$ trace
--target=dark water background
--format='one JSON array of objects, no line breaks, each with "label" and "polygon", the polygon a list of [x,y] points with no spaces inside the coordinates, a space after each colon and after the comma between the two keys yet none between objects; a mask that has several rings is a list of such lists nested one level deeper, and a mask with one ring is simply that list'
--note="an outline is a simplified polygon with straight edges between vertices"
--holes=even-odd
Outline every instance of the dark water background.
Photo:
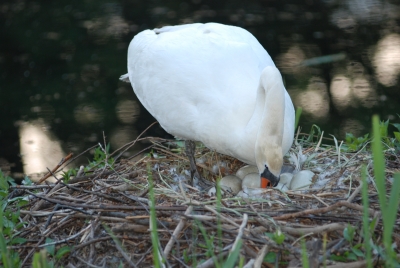
[{"label": "dark water background", "polygon": [[[154,120],[138,102],[129,84],[118,81],[120,75],[126,73],[126,56],[129,43],[134,35],[145,29],[177,24],[197,22],[216,22],[240,26],[252,32],[270,54],[282,73],[288,90],[296,106],[303,106],[304,112],[300,123],[306,133],[314,122],[327,133],[342,138],[347,131],[359,135],[369,132],[371,114],[378,113],[383,118],[398,122],[400,96],[398,79],[400,71],[400,1],[378,0],[320,1],[310,0],[275,1],[271,0],[245,1],[216,1],[194,0],[190,1],[100,0],[60,1],[2,0],[0,4],[0,168],[14,172],[22,172],[20,128],[30,122],[40,127],[52,141],[61,144],[62,151],[78,153],[98,142],[103,142],[103,132],[114,149],[132,140]],[[148,135],[167,136],[159,127],[152,127]],[[45,153],[50,158],[55,157],[50,151]],[[33,140],[22,141],[32,146]],[[41,150],[41,145],[34,150]]]}]

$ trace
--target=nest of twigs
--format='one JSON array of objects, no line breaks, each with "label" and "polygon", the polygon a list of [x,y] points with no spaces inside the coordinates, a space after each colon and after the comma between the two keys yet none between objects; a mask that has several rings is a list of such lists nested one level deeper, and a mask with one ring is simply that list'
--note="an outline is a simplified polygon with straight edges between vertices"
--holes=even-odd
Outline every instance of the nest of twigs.
[{"label": "nest of twigs", "polygon": [[[149,267],[154,265],[154,257],[163,260],[166,267],[214,267],[216,262],[223,263],[236,251],[240,252],[239,261],[247,267],[301,267],[302,255],[305,251],[311,268],[325,265],[329,267],[343,267],[344,263],[332,261],[332,256],[345,256],[352,246],[361,241],[362,212],[360,167],[362,163],[367,164],[372,175],[371,155],[366,151],[339,153],[335,146],[327,146],[298,141],[291,151],[295,157],[301,155],[306,160],[301,167],[315,172],[314,183],[320,185],[304,191],[283,192],[273,189],[265,189],[268,199],[239,198],[225,191],[220,199],[189,185],[189,164],[183,150],[164,140],[148,139],[151,143],[152,152],[133,159],[119,159],[112,165],[104,164],[72,179],[67,183],[63,182],[61,174],[57,172],[58,166],[51,174],[58,182],[29,186],[17,186],[15,194],[29,196],[30,204],[21,209],[21,218],[26,222],[25,227],[19,235],[28,240],[24,245],[11,247],[24,259],[24,266],[30,266],[34,252],[53,245],[57,248],[69,246],[70,252],[57,261],[56,266],[73,267],[118,267],[121,263],[126,267]],[[198,165],[203,177],[213,183],[221,176],[234,173],[244,164],[232,158],[218,154],[204,147],[196,149],[196,158],[201,158]],[[374,186],[369,184],[369,216],[379,219],[374,231],[374,239],[380,240],[382,229],[378,199]],[[400,167],[399,158],[387,155],[387,177]],[[149,177],[153,183],[157,226],[151,226],[151,193]],[[343,231],[349,224],[355,228],[354,243],[344,237]],[[365,258],[347,261],[346,267],[365,267]],[[400,245],[399,216],[394,231],[394,242]],[[158,243],[152,242],[152,232],[156,227]],[[284,242],[277,242],[276,236],[284,235]],[[379,264],[379,258],[374,257],[374,262]],[[216,163],[226,163],[220,166],[215,167]]]}]

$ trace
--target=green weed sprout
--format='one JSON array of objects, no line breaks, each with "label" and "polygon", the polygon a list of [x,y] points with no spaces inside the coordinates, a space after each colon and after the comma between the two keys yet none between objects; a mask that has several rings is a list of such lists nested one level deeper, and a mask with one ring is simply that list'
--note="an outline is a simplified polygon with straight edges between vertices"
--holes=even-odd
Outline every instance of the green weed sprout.
[{"label": "green weed sprout", "polygon": [[297,129],[298,125],[302,112],[302,108],[300,107],[299,106],[296,110],[295,115],[295,130]]},{"label": "green weed sprout", "polygon": [[159,243],[157,225],[157,221],[155,207],[155,201],[154,184],[150,165],[148,163],[147,167],[149,186],[150,212],[151,232],[151,236],[153,251],[153,263],[156,268],[162,267],[162,264],[164,261],[161,256],[159,247]]},{"label": "green weed sprout", "polygon": [[367,268],[371,268],[373,266],[372,259],[372,255],[370,241],[371,240],[369,218],[369,205],[368,192],[367,175],[367,170],[365,165],[363,165],[362,168],[361,172],[362,182],[362,190],[363,212],[363,228],[364,244],[364,248],[366,255]]}]

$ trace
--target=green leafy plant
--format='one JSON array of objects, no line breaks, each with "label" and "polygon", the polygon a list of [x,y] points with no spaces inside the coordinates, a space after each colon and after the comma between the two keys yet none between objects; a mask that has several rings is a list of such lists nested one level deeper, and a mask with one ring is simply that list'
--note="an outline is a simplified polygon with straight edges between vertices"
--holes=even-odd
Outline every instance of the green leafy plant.
[{"label": "green leafy plant", "polygon": [[277,254],[274,252],[268,252],[264,258],[264,260],[262,261],[269,263],[275,263],[277,258]]},{"label": "green leafy plant", "polygon": [[[11,185],[16,185],[12,178],[4,175],[4,174],[0,169],[0,253],[1,257],[0,262],[0,267],[8,268],[21,267],[21,260],[18,253],[8,248],[8,246],[22,244],[26,243],[26,239],[19,237],[19,231],[23,226],[24,223],[19,221],[19,208],[28,203],[27,196],[8,198],[10,184]],[[55,246],[56,245],[50,245],[33,255],[32,267],[37,268],[50,268],[55,267],[55,263],[70,252],[70,248],[66,246],[62,247],[57,250]],[[31,185],[32,181],[27,177],[25,177],[22,183],[25,185]],[[45,243],[51,244],[52,240],[48,237]],[[48,255],[52,258],[49,260]]]},{"label": "green leafy plant", "polygon": [[[395,149],[400,150],[400,124],[396,123],[390,124],[388,119],[387,121],[380,121],[379,124],[379,130],[380,136],[383,142],[388,146]],[[395,137],[390,137],[389,135],[388,128],[389,130],[389,125],[391,125],[396,128],[397,131],[393,131],[393,136]]]},{"label": "green leafy plant", "polygon": [[53,265],[54,265],[54,261],[58,261],[63,257],[68,254],[71,250],[69,246],[64,246],[58,249],[57,250],[55,244],[51,244],[53,241],[51,238],[46,238],[45,244],[49,244],[51,245],[46,246],[45,248],[48,254],[51,256],[52,260],[48,261]]},{"label": "green leafy plant", "polygon": [[[23,223],[19,221],[19,207],[27,203],[26,199],[22,197],[16,197],[11,199],[7,199],[8,194],[10,185],[15,185],[14,181],[11,177],[7,176],[0,170],[0,252],[2,265],[6,268],[19,267],[21,262],[18,254],[14,251],[9,249],[8,246],[13,245],[26,243],[26,240],[18,236],[18,231],[23,227]],[[9,206],[12,205],[13,207]]]},{"label": "green leafy plant", "polygon": [[391,124],[397,129],[395,130],[398,130],[393,132],[394,136],[393,143],[393,147],[398,151],[400,151],[400,124],[396,123],[393,123],[395,124]]},{"label": "green leafy plant", "polygon": [[357,258],[361,258],[364,259],[365,258],[365,254],[364,253],[361,249],[363,245],[361,244],[356,244],[356,245],[351,247],[352,255],[353,253],[356,257],[355,260],[359,259]]},{"label": "green leafy plant", "polygon": [[364,145],[369,139],[369,134],[367,134],[361,137],[356,137],[352,134],[350,133],[346,133],[345,142],[345,143],[347,150],[352,151],[356,151],[362,148]]},{"label": "green leafy plant", "polygon": [[94,167],[98,168],[102,168],[106,166],[112,167],[114,163],[114,159],[110,157],[109,156],[110,144],[107,144],[104,150],[103,147],[99,145],[99,147],[95,148],[94,152],[93,161],[89,161],[89,163],[85,168],[84,170],[85,172],[90,170]]},{"label": "green leafy plant", "polygon": [[[7,246],[11,244],[9,239],[10,233],[10,229],[4,227],[4,219],[8,219],[4,215],[2,210],[0,210],[0,253],[1,257],[0,262],[3,266],[3,267],[8,268],[19,267],[21,261],[18,254],[14,251],[7,248]],[[0,203],[1,205],[1,200]]]},{"label": "green leafy plant", "polygon": [[346,251],[339,255],[332,255],[331,254],[330,259],[337,261],[345,262],[350,261],[356,261],[360,259],[358,258],[364,258],[365,256],[364,252],[361,249],[363,245],[364,244],[360,243],[353,245],[355,237],[356,237],[357,233],[357,229],[349,224],[348,224],[346,228],[344,229],[343,234],[345,240],[349,242],[350,246],[350,250]]},{"label": "green leafy plant", "polygon": [[346,252],[345,253],[343,257],[347,260],[353,261],[357,261],[359,257],[360,258],[364,258],[365,257],[363,251],[359,249],[363,246],[359,243],[355,245],[353,245],[353,243],[354,239],[357,234],[356,229],[355,227],[349,224],[348,224],[346,228],[344,229],[343,234],[344,238],[348,241],[351,246],[350,251]]},{"label": "green leafy plant", "polygon": [[356,231],[355,227],[354,227],[349,224],[348,224],[346,228],[344,229],[343,234],[344,238],[351,244],[353,240],[356,233]]},{"label": "green leafy plant", "polygon": [[340,262],[356,261],[358,260],[357,255],[356,255],[351,251],[346,251],[339,255],[331,255],[330,258],[332,260]]},{"label": "green leafy plant", "polygon": [[[387,144],[387,146],[397,148],[395,149],[400,150],[400,124],[396,123],[390,124],[389,120],[383,121],[378,122],[378,129],[380,136],[381,140]],[[342,148],[347,151],[356,151],[362,148],[369,140],[369,134],[363,135],[365,136],[357,137],[350,133],[346,133],[345,144]],[[393,131],[393,137],[389,136],[389,132],[388,130],[390,125],[396,128],[397,131]]]},{"label": "green leafy plant", "polygon": [[34,268],[52,268],[54,267],[54,263],[53,262],[48,260],[47,256],[47,252],[48,253],[46,249],[42,249],[41,251],[35,253],[33,257],[32,266]]},{"label": "green leafy plant", "polygon": [[[389,120],[385,121],[379,121],[379,120],[378,118],[379,126],[379,133],[381,138],[386,138],[388,135]],[[375,132],[374,133],[375,135]]]},{"label": "green leafy plant", "polygon": [[310,131],[309,135],[307,139],[308,142],[313,142],[314,136],[315,135],[319,137],[322,133],[321,129],[317,125],[313,124]]},{"label": "green leafy plant", "polygon": [[72,177],[73,177],[77,175],[78,169],[76,168],[71,168],[73,169],[69,169],[66,173],[65,171],[62,172],[63,180],[66,183],[68,183],[71,178]]},{"label": "green leafy plant", "polygon": [[279,229],[277,230],[273,233],[265,233],[265,235],[272,239],[274,241],[279,245],[280,245],[284,242],[285,236],[284,232],[283,234]]},{"label": "green leafy plant", "polygon": [[[100,145],[96,148],[94,150],[93,160],[88,163],[89,164],[84,167],[84,172],[88,172],[92,170],[94,168],[98,168],[109,167],[113,168],[115,160],[111,157],[109,157],[110,144],[107,144],[106,148],[105,149]],[[79,170],[79,168],[72,168],[66,172],[64,171],[62,175],[63,177],[64,182],[68,182],[69,181],[71,177],[76,176]]]},{"label": "green leafy plant", "polygon": [[393,133],[397,142],[400,142],[400,124],[398,123],[393,123],[395,124],[391,124],[398,130],[396,131],[393,132]]}]

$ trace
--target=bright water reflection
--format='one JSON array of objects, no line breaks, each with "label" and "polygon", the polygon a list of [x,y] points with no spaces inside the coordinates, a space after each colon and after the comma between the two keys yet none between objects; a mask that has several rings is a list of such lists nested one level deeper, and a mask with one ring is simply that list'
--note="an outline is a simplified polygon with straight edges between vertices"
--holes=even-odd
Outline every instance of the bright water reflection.
[{"label": "bright water reflection", "polygon": [[[59,141],[51,132],[48,125],[42,120],[36,120],[29,122],[21,122],[19,127],[20,147],[21,156],[23,164],[23,170],[25,174],[30,174],[31,179],[35,181],[40,179],[43,174],[48,172],[46,167],[52,168],[56,166],[65,155],[65,153],[62,149]],[[55,178],[51,177],[47,181],[55,181]]]}]

